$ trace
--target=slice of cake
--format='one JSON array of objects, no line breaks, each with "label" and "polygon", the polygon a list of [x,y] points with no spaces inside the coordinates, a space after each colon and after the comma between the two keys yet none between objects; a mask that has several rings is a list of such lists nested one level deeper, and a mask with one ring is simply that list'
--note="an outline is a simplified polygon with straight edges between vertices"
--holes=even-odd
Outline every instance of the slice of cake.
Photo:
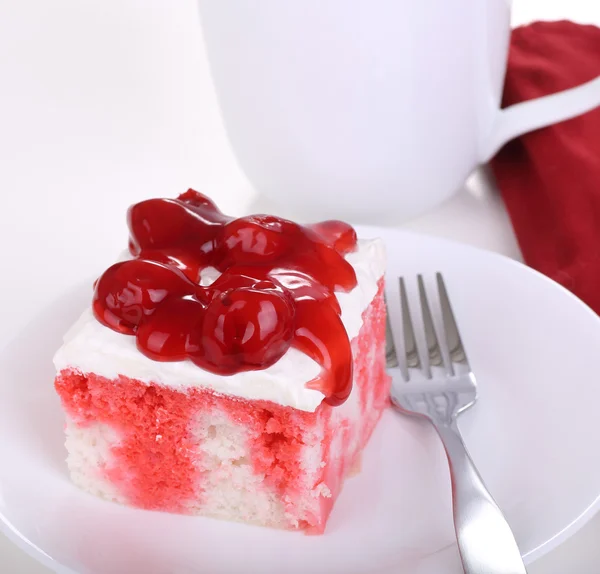
[{"label": "slice of cake", "polygon": [[336,497],[388,403],[389,381],[384,365],[385,309],[383,298],[384,253],[380,240],[358,240],[352,227],[334,220],[306,227],[272,216],[225,217],[207,197],[191,190],[176,199],[153,199],[132,206],[128,213],[130,240],[128,257],[106,270],[95,283],[92,304],[68,333],[54,360],[57,371],[55,386],[66,414],[67,463],[73,483],[92,494],[141,508],[210,516],[274,527],[322,532]]}]

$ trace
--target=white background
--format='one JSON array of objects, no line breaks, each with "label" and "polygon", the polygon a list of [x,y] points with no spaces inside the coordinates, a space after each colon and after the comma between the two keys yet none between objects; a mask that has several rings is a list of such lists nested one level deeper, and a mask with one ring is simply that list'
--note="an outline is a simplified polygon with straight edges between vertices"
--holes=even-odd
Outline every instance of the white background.
[{"label": "white background", "polygon": [[[252,208],[255,194],[236,166],[224,134],[204,54],[195,0],[0,0],[0,276],[2,280],[0,311],[0,345],[7,341],[14,329],[28,321],[40,304],[51,301],[69,284],[92,275],[110,263],[127,239],[123,216],[128,204],[147,197],[176,195],[191,186],[209,193],[227,213],[240,214]],[[485,173],[478,173],[453,200],[406,226],[520,257],[503,204]],[[600,518],[596,519],[571,540],[530,568],[530,574],[596,574],[600,569]],[[600,4],[595,0],[514,0],[514,24],[537,19],[568,18],[600,25]],[[12,574],[40,574],[47,571],[0,537],[0,571]],[[105,260],[89,260],[81,246],[91,242],[102,242]],[[32,306],[10,304],[17,293],[21,300],[32,300]]]}]

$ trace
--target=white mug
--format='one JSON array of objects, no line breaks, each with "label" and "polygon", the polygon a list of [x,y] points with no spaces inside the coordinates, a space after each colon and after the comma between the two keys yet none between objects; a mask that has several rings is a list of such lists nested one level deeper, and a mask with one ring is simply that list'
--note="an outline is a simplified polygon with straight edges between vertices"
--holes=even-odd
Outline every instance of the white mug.
[{"label": "white mug", "polygon": [[315,207],[325,217],[346,218],[353,221],[370,221],[392,213],[397,220],[420,214],[453,194],[477,165],[486,161],[506,142],[519,134],[581,114],[600,104],[600,78],[558,94],[500,109],[510,34],[510,0],[199,0],[205,43],[225,125],[239,164],[258,191],[293,208]]}]

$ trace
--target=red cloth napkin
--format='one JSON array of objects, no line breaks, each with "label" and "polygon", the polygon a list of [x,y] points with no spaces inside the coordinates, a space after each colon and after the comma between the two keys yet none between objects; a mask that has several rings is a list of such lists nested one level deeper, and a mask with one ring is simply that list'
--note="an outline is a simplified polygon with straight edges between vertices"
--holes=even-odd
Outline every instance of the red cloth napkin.
[{"label": "red cloth napkin", "polygon": [[[507,208],[526,263],[565,286],[600,314],[600,108],[579,117],[527,134],[507,144],[492,161],[491,165]],[[553,22],[539,22],[513,30],[503,104],[508,105],[573,87],[600,75],[600,28],[565,21]]]}]

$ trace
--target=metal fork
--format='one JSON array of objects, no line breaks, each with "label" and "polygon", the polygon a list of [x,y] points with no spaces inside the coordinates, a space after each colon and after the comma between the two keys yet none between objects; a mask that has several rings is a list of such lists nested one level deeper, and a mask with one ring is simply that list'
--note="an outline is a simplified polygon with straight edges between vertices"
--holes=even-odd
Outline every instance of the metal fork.
[{"label": "metal fork", "polygon": [[405,361],[398,361],[389,320],[387,326],[387,338],[386,359],[388,367],[398,367],[402,378],[394,377],[391,394],[392,402],[402,413],[424,417],[432,423],[444,445],[450,468],[452,488],[454,525],[465,574],[526,574],[526,570],[513,534],[505,518],[485,486],[465,447],[456,422],[458,415],[476,403],[476,379],[470,367],[451,306],[442,274],[436,275],[443,328],[438,338],[422,275],[417,276],[423,330],[427,349],[424,353],[419,351],[408,300],[404,278],[399,279]]}]

